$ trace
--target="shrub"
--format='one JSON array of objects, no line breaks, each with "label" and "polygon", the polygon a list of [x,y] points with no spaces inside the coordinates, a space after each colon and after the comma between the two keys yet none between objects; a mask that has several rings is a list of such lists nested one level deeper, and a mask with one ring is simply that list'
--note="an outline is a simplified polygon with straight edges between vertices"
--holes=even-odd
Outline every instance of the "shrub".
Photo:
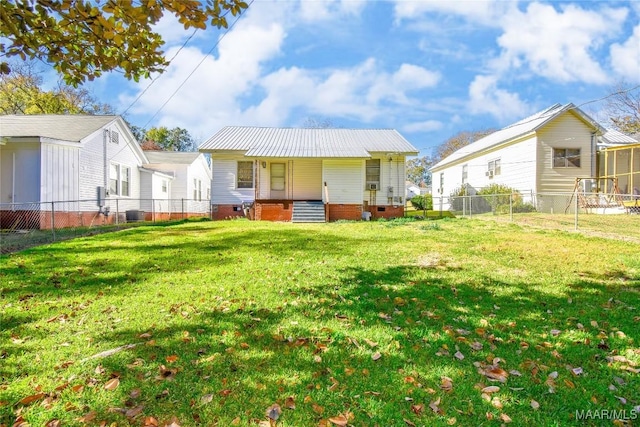
[{"label": "shrub", "polygon": [[417,195],[410,199],[412,204],[415,209],[420,210],[433,210],[433,199],[431,193],[426,195]]}]

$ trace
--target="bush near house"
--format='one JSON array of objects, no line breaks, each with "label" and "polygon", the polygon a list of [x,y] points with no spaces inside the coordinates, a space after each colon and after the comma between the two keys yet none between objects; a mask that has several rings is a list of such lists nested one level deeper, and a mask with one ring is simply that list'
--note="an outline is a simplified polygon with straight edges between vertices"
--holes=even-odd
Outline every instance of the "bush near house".
[{"label": "bush near house", "polygon": [[[515,189],[502,184],[492,184],[477,191],[472,186],[463,186],[453,191],[450,196],[452,209],[455,211],[465,211],[475,213],[485,213],[492,212],[498,214],[505,214],[510,212],[510,208],[516,213],[536,212],[535,206],[530,203],[525,203],[520,192]],[[467,206],[464,205],[465,196],[482,196],[478,197],[467,198]]]},{"label": "bush near house", "polygon": [[411,198],[411,203],[416,210],[433,210],[433,199],[431,194],[427,194],[425,195],[417,195]]}]

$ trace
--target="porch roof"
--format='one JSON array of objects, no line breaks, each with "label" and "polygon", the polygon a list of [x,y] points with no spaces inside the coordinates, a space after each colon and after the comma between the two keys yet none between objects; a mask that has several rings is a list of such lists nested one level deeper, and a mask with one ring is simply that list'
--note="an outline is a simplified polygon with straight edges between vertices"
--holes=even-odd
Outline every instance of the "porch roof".
[{"label": "porch roof", "polygon": [[206,152],[227,151],[243,151],[247,157],[302,158],[370,158],[372,152],[377,152],[412,155],[419,151],[414,147],[395,130],[391,129],[289,128],[241,127],[229,126],[224,128],[200,146],[200,151]]}]

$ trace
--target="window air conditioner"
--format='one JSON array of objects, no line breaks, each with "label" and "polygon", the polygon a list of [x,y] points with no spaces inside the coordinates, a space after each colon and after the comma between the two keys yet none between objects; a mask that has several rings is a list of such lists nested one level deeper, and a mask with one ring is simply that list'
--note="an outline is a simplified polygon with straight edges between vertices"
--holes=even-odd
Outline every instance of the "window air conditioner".
[{"label": "window air conditioner", "polygon": [[492,178],[494,174],[494,171],[490,170],[491,171],[487,171],[485,175],[490,178]]},{"label": "window air conditioner", "polygon": [[378,189],[378,184],[376,183],[367,183],[367,189],[370,190],[377,191]]}]

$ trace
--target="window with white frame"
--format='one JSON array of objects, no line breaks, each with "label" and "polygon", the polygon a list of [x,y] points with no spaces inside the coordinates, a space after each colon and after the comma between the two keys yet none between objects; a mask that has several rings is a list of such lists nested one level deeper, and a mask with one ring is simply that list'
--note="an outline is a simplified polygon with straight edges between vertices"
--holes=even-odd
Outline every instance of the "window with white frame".
[{"label": "window with white frame", "polygon": [[237,166],[237,188],[253,188],[254,184],[253,167],[253,161],[238,161]]},{"label": "window with white frame", "polygon": [[375,185],[379,190],[380,186],[380,169],[381,171],[380,163],[380,159],[370,159],[366,161],[366,166],[365,164],[366,174],[366,182],[367,186],[371,185]]},{"label": "window with white frame", "polygon": [[199,201],[203,200],[202,199],[202,184],[201,180],[197,179],[194,179],[193,199]]},{"label": "window with white frame", "polygon": [[462,166],[462,184],[466,184],[468,181],[468,165],[466,164]]},{"label": "window with white frame", "polygon": [[500,175],[501,173],[501,160],[499,159],[494,159],[496,160],[489,161],[488,164],[487,174],[486,175],[490,178],[491,178],[496,175]]},{"label": "window with white frame", "polygon": [[131,170],[129,167],[115,163],[110,163],[109,186],[109,192],[111,195],[130,196]]},{"label": "window with white frame", "polygon": [[168,181],[166,180],[162,180],[162,185],[161,189],[162,193],[167,193],[168,191]]},{"label": "window with white frame", "polygon": [[553,148],[553,168],[581,168],[580,156],[581,158],[581,150],[578,148],[569,149],[571,148]]}]

